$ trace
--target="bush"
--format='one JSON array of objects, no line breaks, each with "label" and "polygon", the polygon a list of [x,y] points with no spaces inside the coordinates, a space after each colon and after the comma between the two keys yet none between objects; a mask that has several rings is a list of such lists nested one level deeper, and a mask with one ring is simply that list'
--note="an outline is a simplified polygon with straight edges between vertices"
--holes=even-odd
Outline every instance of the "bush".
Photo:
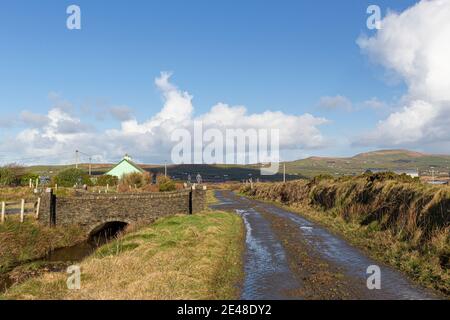
[{"label": "bush", "polygon": [[119,180],[118,177],[110,175],[103,175],[98,177],[97,176],[97,180],[96,184],[99,186],[105,186],[110,185],[108,186],[113,186],[117,185]]},{"label": "bush", "polygon": [[368,182],[372,182],[379,181],[379,182],[391,180],[408,183],[420,182],[420,178],[414,178],[404,173],[400,175],[393,172],[381,172],[377,173],[367,172],[366,173],[362,175],[362,176],[366,178]]},{"label": "bush", "polygon": [[329,174],[321,174],[316,176],[310,181],[313,183],[317,183],[321,181],[328,180],[333,180],[333,181],[335,180],[333,176]]},{"label": "bush", "polygon": [[5,167],[1,167],[3,168],[0,168],[0,186],[10,186],[14,184],[15,178],[12,172],[9,168]]},{"label": "bush", "polygon": [[153,184],[152,183],[152,174],[148,172],[144,172],[142,175],[143,183],[144,186],[149,185]]},{"label": "bush", "polygon": [[92,185],[92,181],[90,179],[89,175],[82,170],[80,169],[79,169],[72,168],[61,171],[54,179],[54,183],[58,184],[58,186],[65,187],[72,187],[76,185],[86,185],[90,186]]},{"label": "bush", "polygon": [[20,185],[21,180],[21,176],[23,175],[24,168],[18,165],[12,164],[8,165],[0,168],[0,186],[16,186]]},{"label": "bush", "polygon": [[120,183],[127,186],[131,186],[133,189],[136,185],[137,188],[144,186],[145,182],[143,175],[144,174],[138,173],[132,173],[125,175],[121,178]]},{"label": "bush", "polygon": [[157,177],[157,184],[160,192],[166,192],[173,191],[177,190],[176,185],[173,180],[170,179],[170,178],[163,175],[161,175]]},{"label": "bush", "polygon": [[29,172],[20,177],[20,185],[23,186],[29,186],[29,184],[30,178],[33,184],[37,183],[36,182],[36,179],[39,179],[39,175],[34,173]]}]

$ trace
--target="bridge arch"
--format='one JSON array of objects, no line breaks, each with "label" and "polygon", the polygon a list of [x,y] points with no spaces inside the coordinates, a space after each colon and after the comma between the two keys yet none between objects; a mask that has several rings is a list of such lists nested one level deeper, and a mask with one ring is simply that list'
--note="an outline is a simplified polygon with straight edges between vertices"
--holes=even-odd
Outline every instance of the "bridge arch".
[{"label": "bridge arch", "polygon": [[118,218],[120,219],[110,219],[98,222],[88,233],[88,240],[101,243],[113,238],[118,235],[128,227],[132,223],[126,220]]}]

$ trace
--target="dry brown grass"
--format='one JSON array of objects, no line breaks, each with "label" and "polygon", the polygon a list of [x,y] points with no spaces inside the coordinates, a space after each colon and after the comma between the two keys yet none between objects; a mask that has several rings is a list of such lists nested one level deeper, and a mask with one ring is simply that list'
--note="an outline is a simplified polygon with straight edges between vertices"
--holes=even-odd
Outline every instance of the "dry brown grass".
[{"label": "dry brown grass", "polygon": [[22,199],[28,199],[35,198],[37,197],[33,194],[33,190],[28,187],[0,187],[0,202],[3,201],[19,201]]},{"label": "dry brown grass", "polygon": [[243,223],[237,215],[220,212],[208,212],[189,216],[183,215],[160,219],[153,225],[136,232],[128,234],[117,240],[98,249],[94,255],[81,263],[82,277],[80,290],[68,290],[66,286],[66,273],[49,273],[11,288],[3,298],[10,299],[229,299],[236,298],[238,293],[237,285],[242,275],[241,257],[243,246]]}]

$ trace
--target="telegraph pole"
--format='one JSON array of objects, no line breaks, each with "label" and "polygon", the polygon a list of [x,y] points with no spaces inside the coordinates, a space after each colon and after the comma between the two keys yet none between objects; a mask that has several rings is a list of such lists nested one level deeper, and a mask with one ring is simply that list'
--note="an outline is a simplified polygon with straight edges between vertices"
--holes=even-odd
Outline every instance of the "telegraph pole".
[{"label": "telegraph pole", "polygon": [[79,152],[80,151],[76,150],[76,161],[75,159],[76,165],[76,169],[78,169],[79,154]]},{"label": "telegraph pole", "polygon": [[167,160],[165,160],[164,168],[165,176],[166,178],[167,176]]},{"label": "telegraph pole", "polygon": [[435,172],[434,167],[431,167],[432,179],[433,184],[435,181]]}]

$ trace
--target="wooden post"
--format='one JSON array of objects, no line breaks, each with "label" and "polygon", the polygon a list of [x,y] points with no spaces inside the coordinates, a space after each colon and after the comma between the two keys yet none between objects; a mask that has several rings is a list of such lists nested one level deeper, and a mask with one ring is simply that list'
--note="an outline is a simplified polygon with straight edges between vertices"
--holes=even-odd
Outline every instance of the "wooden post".
[{"label": "wooden post", "polygon": [[36,188],[38,188],[39,184],[39,178],[36,178]]},{"label": "wooden post", "polygon": [[55,184],[55,191],[58,191],[58,184]]},{"label": "wooden post", "polygon": [[108,193],[109,189],[109,184],[107,184],[106,189],[106,193]]},{"label": "wooden post", "polygon": [[5,220],[5,219],[6,203],[3,201],[2,200],[1,207],[1,215],[0,222],[3,224]]},{"label": "wooden post", "polygon": [[31,189],[33,187],[32,183],[32,179],[30,177],[29,182],[29,188]]},{"label": "wooden post", "polygon": [[36,219],[39,219],[39,215],[40,207],[41,199],[42,198],[38,197],[36,209]]},{"label": "wooden post", "polygon": [[25,200],[23,199],[22,198],[21,203],[20,219],[21,224],[22,223],[24,222],[24,212]]}]

